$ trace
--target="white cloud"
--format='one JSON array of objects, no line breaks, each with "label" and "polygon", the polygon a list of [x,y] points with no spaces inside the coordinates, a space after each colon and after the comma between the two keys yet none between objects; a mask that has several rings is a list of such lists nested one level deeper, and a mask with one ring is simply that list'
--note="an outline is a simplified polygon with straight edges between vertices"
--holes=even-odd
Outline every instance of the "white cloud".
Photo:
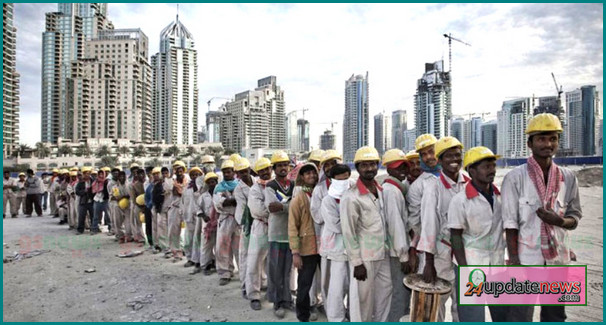
[{"label": "white cloud", "polygon": [[[469,47],[453,42],[453,113],[458,114],[474,112],[497,112],[506,96],[553,95],[555,91],[551,77],[553,71],[566,91],[584,84],[596,84],[601,92],[603,87],[602,38],[591,38],[583,33],[553,33],[549,28],[572,20],[581,25],[574,30],[603,34],[602,4],[587,5],[598,15],[584,16],[585,9],[572,4],[565,10],[549,10],[530,4],[467,4],[445,5],[407,4],[180,4],[179,17],[194,36],[199,57],[200,110],[207,112],[206,101],[212,97],[231,97],[237,92],[255,88],[257,79],[274,74],[286,93],[287,111],[304,108],[311,109],[306,115],[311,123],[311,145],[317,147],[320,134],[331,125],[319,123],[338,121],[335,132],[341,144],[344,103],[344,82],[352,74],[363,74],[369,70],[370,90],[370,143],[373,143],[372,115],[385,110],[387,114],[396,109],[406,109],[412,122],[413,95],[426,63],[442,59],[448,62],[448,43],[442,34],[451,32],[455,36],[473,45]],[[116,28],[141,28],[150,40],[150,55],[158,51],[159,32],[175,18],[177,4],[109,4],[109,15]],[[41,35],[44,21],[43,11],[31,28],[30,22],[18,21],[19,35],[35,26],[34,35]],[[574,45],[552,54],[547,52],[563,42]],[[22,134],[23,141],[33,143],[40,138],[36,135]],[[39,89],[31,94],[39,103]]]}]

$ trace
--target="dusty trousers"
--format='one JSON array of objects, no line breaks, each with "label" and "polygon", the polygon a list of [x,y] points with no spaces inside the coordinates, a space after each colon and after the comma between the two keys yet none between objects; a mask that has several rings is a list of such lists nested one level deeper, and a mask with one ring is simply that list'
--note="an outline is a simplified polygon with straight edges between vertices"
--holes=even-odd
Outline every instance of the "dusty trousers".
[{"label": "dusty trousers", "polygon": [[389,257],[382,259],[383,260],[363,262],[367,272],[367,279],[364,281],[359,281],[353,277],[354,267],[350,264],[350,317],[352,322],[386,322],[392,295],[392,287]]},{"label": "dusty trousers", "polygon": [[349,274],[349,263],[346,261],[342,261],[330,260],[330,285],[328,289],[327,297],[324,305],[326,312],[327,318],[329,322],[344,322],[346,319],[346,307],[344,302],[349,290],[350,279]]},{"label": "dusty trousers", "polygon": [[242,229],[244,227],[240,227],[239,251],[238,265],[239,271],[239,277],[241,284],[241,289],[245,291],[246,289],[246,281],[247,263],[249,243],[250,239],[250,235],[247,237]]},{"label": "dusty trousers", "polygon": [[292,254],[288,243],[274,242],[269,242],[269,253],[268,257],[269,261],[268,276],[268,288],[267,295],[270,302],[274,303],[274,308],[284,302],[292,302],[292,298],[290,285],[292,265]]},{"label": "dusty trousers", "polygon": [[162,250],[166,250],[169,248],[168,241],[168,215],[166,211],[157,212],[156,225],[156,231],[153,232],[157,235],[157,240],[158,241],[154,240],[155,244],[159,246]]},{"label": "dusty trousers", "polygon": [[234,260],[239,258],[239,254],[240,226],[237,224],[233,215],[230,215],[219,221],[217,230],[216,245],[216,262],[217,272],[220,278],[231,278],[235,269]]},{"label": "dusty trousers", "polygon": [[263,282],[266,278],[265,271],[267,263],[267,258],[269,249],[268,234],[267,236],[268,224],[258,219],[254,219],[251,229],[248,246],[246,275],[245,282],[247,295],[250,300],[261,300],[261,290]]},{"label": "dusty trousers", "polygon": [[181,224],[183,220],[182,216],[182,212],[180,208],[173,207],[171,206],[168,211],[168,239],[170,250],[176,251],[181,249]]}]

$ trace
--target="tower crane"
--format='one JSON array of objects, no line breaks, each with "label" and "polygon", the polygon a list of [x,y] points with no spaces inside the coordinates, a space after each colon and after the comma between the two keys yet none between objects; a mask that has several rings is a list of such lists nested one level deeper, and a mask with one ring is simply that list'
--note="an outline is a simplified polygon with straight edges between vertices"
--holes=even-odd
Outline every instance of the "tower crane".
[{"label": "tower crane", "polygon": [[208,108],[208,112],[210,112],[210,106],[212,101],[216,99],[222,99],[231,101],[232,100],[231,98],[219,97],[214,97],[210,98],[207,102]]},{"label": "tower crane", "polygon": [[451,33],[447,34],[443,34],[444,37],[448,38],[449,50],[449,72],[451,72],[452,68],[452,53],[451,49],[452,43],[453,40],[461,43],[468,46],[471,46],[471,44],[465,42],[454,37],[452,37]]},{"label": "tower crane", "polygon": [[339,123],[335,121],[331,122],[316,123],[320,125],[330,124],[331,126],[331,132],[335,133],[334,132],[334,125]]},{"label": "tower crane", "polygon": [[558,108],[561,106],[561,95],[563,92],[561,84],[558,88],[558,86],[554,73],[552,72],[551,74],[554,82],[557,94]]}]

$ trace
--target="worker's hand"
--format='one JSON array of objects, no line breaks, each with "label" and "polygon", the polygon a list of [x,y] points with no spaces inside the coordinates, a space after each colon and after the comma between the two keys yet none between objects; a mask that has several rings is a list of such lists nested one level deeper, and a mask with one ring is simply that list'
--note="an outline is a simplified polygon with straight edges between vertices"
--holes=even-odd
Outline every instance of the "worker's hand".
[{"label": "worker's hand", "polygon": [[408,263],[410,268],[410,272],[412,273],[416,273],[418,269],[419,264],[419,260],[417,255],[417,251],[415,247],[410,247],[409,252],[409,259]]},{"label": "worker's hand", "polygon": [[224,200],[223,205],[225,207],[233,206],[234,208],[237,204],[235,198],[228,198]]},{"label": "worker's hand", "polygon": [[365,281],[367,278],[367,271],[364,265],[362,263],[361,265],[354,267],[354,275],[353,273],[354,278],[358,280],[359,281]]},{"label": "worker's hand", "polygon": [[269,210],[272,214],[273,213],[279,212],[283,210],[283,206],[282,203],[277,202],[273,202],[269,204]]},{"label": "worker's hand", "polygon": [[298,269],[302,269],[303,264],[302,259],[300,255],[301,254],[293,254],[293,266]]},{"label": "worker's hand", "polygon": [[405,274],[409,274],[410,272],[410,265],[408,261],[406,262],[401,262],[401,271]]},{"label": "worker's hand", "polygon": [[541,206],[536,212],[540,219],[544,222],[548,224],[560,227],[562,226],[564,222],[564,218],[560,216],[554,211],[551,209],[546,209],[542,207]]},{"label": "worker's hand", "polygon": [[424,268],[423,275],[423,280],[427,283],[433,283],[436,281],[437,275],[436,270],[433,264],[434,263],[427,263]]}]

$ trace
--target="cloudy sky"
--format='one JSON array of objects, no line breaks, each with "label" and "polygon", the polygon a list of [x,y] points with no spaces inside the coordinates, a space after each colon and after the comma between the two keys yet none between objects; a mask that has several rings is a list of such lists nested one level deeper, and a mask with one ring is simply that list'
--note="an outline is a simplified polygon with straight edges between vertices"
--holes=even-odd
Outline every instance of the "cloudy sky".
[{"label": "cloudy sky", "polygon": [[[341,143],[344,106],[344,83],[351,75],[369,72],[371,129],[369,139],[373,143],[372,116],[383,111],[390,114],[397,109],[407,110],[410,123],[413,119],[413,98],[417,81],[424,73],[424,63],[443,59],[448,62],[448,41],[442,35],[447,32],[473,46],[453,42],[453,114],[489,112],[495,119],[503,101],[509,97],[555,95],[552,71],[566,92],[587,84],[596,85],[602,98],[603,84],[603,4],[180,4],[179,18],[195,37],[198,54],[200,109],[207,112],[206,102],[213,97],[233,97],[235,93],[255,88],[258,79],[274,74],[285,92],[287,111],[308,108],[306,116],[311,122],[311,146],[319,146],[319,135],[335,121],[339,149]],[[40,106],[41,36],[44,29],[45,12],[57,11],[57,4],[15,4],[15,24],[18,29],[17,68],[21,76],[21,142],[32,145],[40,139]],[[108,5],[110,19],[116,28],[141,28],[150,40],[149,54],[158,52],[160,31],[176,18],[177,4],[112,4]],[[222,102],[216,99],[211,106],[214,110]]]}]

